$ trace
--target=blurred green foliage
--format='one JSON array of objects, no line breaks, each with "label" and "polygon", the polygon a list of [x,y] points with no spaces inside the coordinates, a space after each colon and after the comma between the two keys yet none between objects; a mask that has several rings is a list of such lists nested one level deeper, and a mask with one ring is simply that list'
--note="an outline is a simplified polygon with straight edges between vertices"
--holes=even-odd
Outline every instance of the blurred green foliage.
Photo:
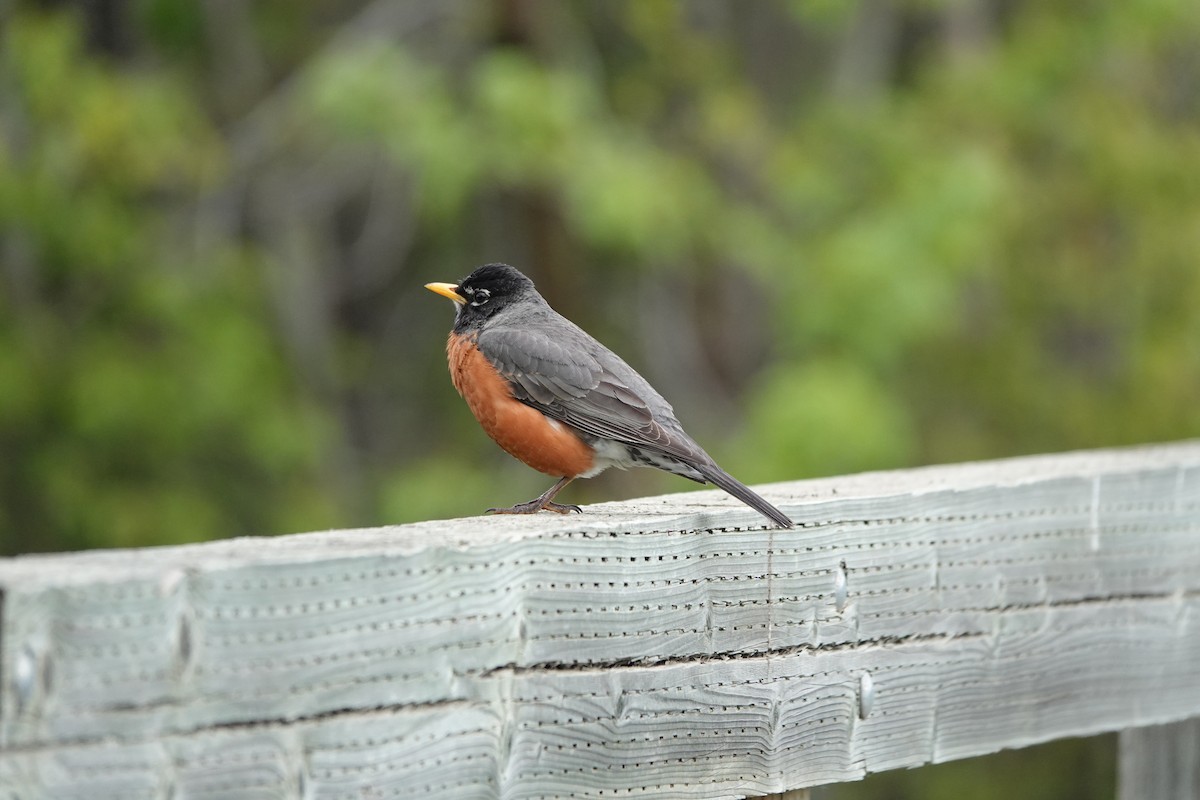
[{"label": "blurred green foliage", "polygon": [[[978,0],[711,2],[506,3],[133,0],[98,3],[9,3],[0,41],[0,547],[6,552],[140,545],[462,515],[536,494],[546,481],[495,450],[451,391],[441,351],[451,312],[420,285],[458,278],[483,261],[508,260],[531,274],[554,305],[622,353],[670,398],[693,433],[735,474],[752,481],[1200,436],[1200,5],[1191,0],[1096,2]],[[1081,774],[1111,778],[1095,743],[1058,750],[1076,754],[1073,769],[1038,775],[1039,797],[1102,796]],[[572,502],[688,488],[680,480],[645,471],[572,486]],[[957,764],[930,773],[924,797],[963,796]],[[899,776],[865,782],[862,797],[917,797]]]},{"label": "blurred green foliage", "polygon": [[221,242],[199,254],[173,243],[186,234],[174,203],[219,179],[223,157],[220,137],[185,82],[160,73],[123,72],[86,53],[78,21],[69,16],[16,15],[4,31],[2,107],[5,126],[0,155],[0,228],[3,234],[3,313],[0,317],[0,533],[6,551],[134,545],[220,537],[233,530],[309,525],[309,513],[329,520],[329,504],[311,491],[324,425],[317,407],[303,396],[278,353],[255,273],[257,256],[236,241]]},{"label": "blurred green foliage", "polygon": [[[924,463],[1181,438],[1200,435],[1200,48],[1200,6],[1181,0],[1092,3],[1084,18],[1070,2],[719,3],[321,3],[207,4],[194,0],[138,0],[101,15],[94,6],[18,4],[6,14],[0,68],[0,545],[6,552],[168,542],[466,514],[540,490],[543,479],[508,461],[473,426],[445,380],[440,351],[450,311],[419,288],[427,279],[453,280],[486,260],[509,260],[532,274],[551,301],[646,372],[715,455],[744,480],[766,481]],[[571,490],[577,500],[688,488],[670,477],[611,475]]]}]

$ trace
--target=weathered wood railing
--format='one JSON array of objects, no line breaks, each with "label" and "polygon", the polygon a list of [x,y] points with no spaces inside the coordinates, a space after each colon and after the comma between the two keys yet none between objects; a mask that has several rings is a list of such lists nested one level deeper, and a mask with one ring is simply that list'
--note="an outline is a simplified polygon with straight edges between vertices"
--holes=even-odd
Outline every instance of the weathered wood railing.
[{"label": "weathered wood railing", "polygon": [[800,523],[794,531],[765,529],[759,516],[714,492],[593,506],[582,516],[474,519],[155,549],[28,557],[1,561],[0,798],[359,798],[742,797],[860,778],[868,772],[956,759],[1063,737],[1123,729],[1122,781],[1144,798],[1162,748],[1144,743],[1197,735],[1197,723],[1130,731],[1200,717],[1200,441],[1165,446],[1070,454],[783,484],[762,490]]}]

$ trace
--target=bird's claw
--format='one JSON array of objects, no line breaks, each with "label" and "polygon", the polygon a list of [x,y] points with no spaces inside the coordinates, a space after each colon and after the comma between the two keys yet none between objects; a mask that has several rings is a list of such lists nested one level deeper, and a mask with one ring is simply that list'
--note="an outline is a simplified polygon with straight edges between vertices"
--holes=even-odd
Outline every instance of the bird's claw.
[{"label": "bird's claw", "polygon": [[543,501],[539,499],[504,508],[490,508],[484,513],[495,514],[533,514],[542,510],[546,510],[561,514],[566,514],[571,512],[582,513],[582,509],[578,505],[562,504],[550,501]]}]

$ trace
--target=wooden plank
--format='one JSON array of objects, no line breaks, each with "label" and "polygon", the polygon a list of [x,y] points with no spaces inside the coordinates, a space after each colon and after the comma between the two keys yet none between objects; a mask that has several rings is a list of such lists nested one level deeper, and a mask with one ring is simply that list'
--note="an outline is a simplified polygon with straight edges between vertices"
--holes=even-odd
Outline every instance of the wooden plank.
[{"label": "wooden plank", "polygon": [[[973,755],[1054,738],[1170,721],[1200,712],[1197,598],[1200,594],[1200,444],[1195,442],[783,484],[762,490],[801,524],[794,532],[765,529],[755,515],[708,491],[590,508],[585,516],[459,520],[374,530],[9,560],[0,564],[3,607],[0,671],[0,783],[61,797],[275,796],[348,797],[376,791],[453,797],[730,796],[781,791],[860,777],[867,772]],[[261,753],[237,767],[241,751]]]},{"label": "wooden plank", "polygon": [[[215,727],[143,741],[89,743],[17,750],[0,758],[0,786],[38,786],[37,796],[115,800],[133,797],[288,797],[337,798],[363,796],[453,798],[605,797],[617,793],[640,797],[683,798],[738,797],[856,779],[870,772],[948,760],[1067,736],[1086,735],[1180,714],[1180,697],[1195,711],[1200,684],[1200,597],[1109,601],[1012,612],[1021,622],[988,636],[919,638],[906,642],[715,661],[707,659],[609,670],[502,670],[479,680],[478,698],[469,701],[336,713],[301,721]],[[863,674],[871,675],[871,698],[864,705]]]},{"label": "wooden plank", "polygon": [[1200,796],[1200,716],[1171,724],[1129,729],[1121,732],[1119,742],[1118,800],[1193,800]]}]

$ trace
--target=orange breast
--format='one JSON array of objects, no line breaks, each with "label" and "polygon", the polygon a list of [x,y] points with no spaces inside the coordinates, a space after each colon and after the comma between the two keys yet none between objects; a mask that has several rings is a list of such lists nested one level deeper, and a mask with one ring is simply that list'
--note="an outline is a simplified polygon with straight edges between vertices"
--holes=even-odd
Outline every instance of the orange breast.
[{"label": "orange breast", "polygon": [[577,476],[589,470],[593,463],[593,451],[573,431],[514,398],[507,383],[478,350],[472,338],[451,334],[447,346],[449,366],[453,384],[485,431],[501,448],[534,469],[556,477]]}]

